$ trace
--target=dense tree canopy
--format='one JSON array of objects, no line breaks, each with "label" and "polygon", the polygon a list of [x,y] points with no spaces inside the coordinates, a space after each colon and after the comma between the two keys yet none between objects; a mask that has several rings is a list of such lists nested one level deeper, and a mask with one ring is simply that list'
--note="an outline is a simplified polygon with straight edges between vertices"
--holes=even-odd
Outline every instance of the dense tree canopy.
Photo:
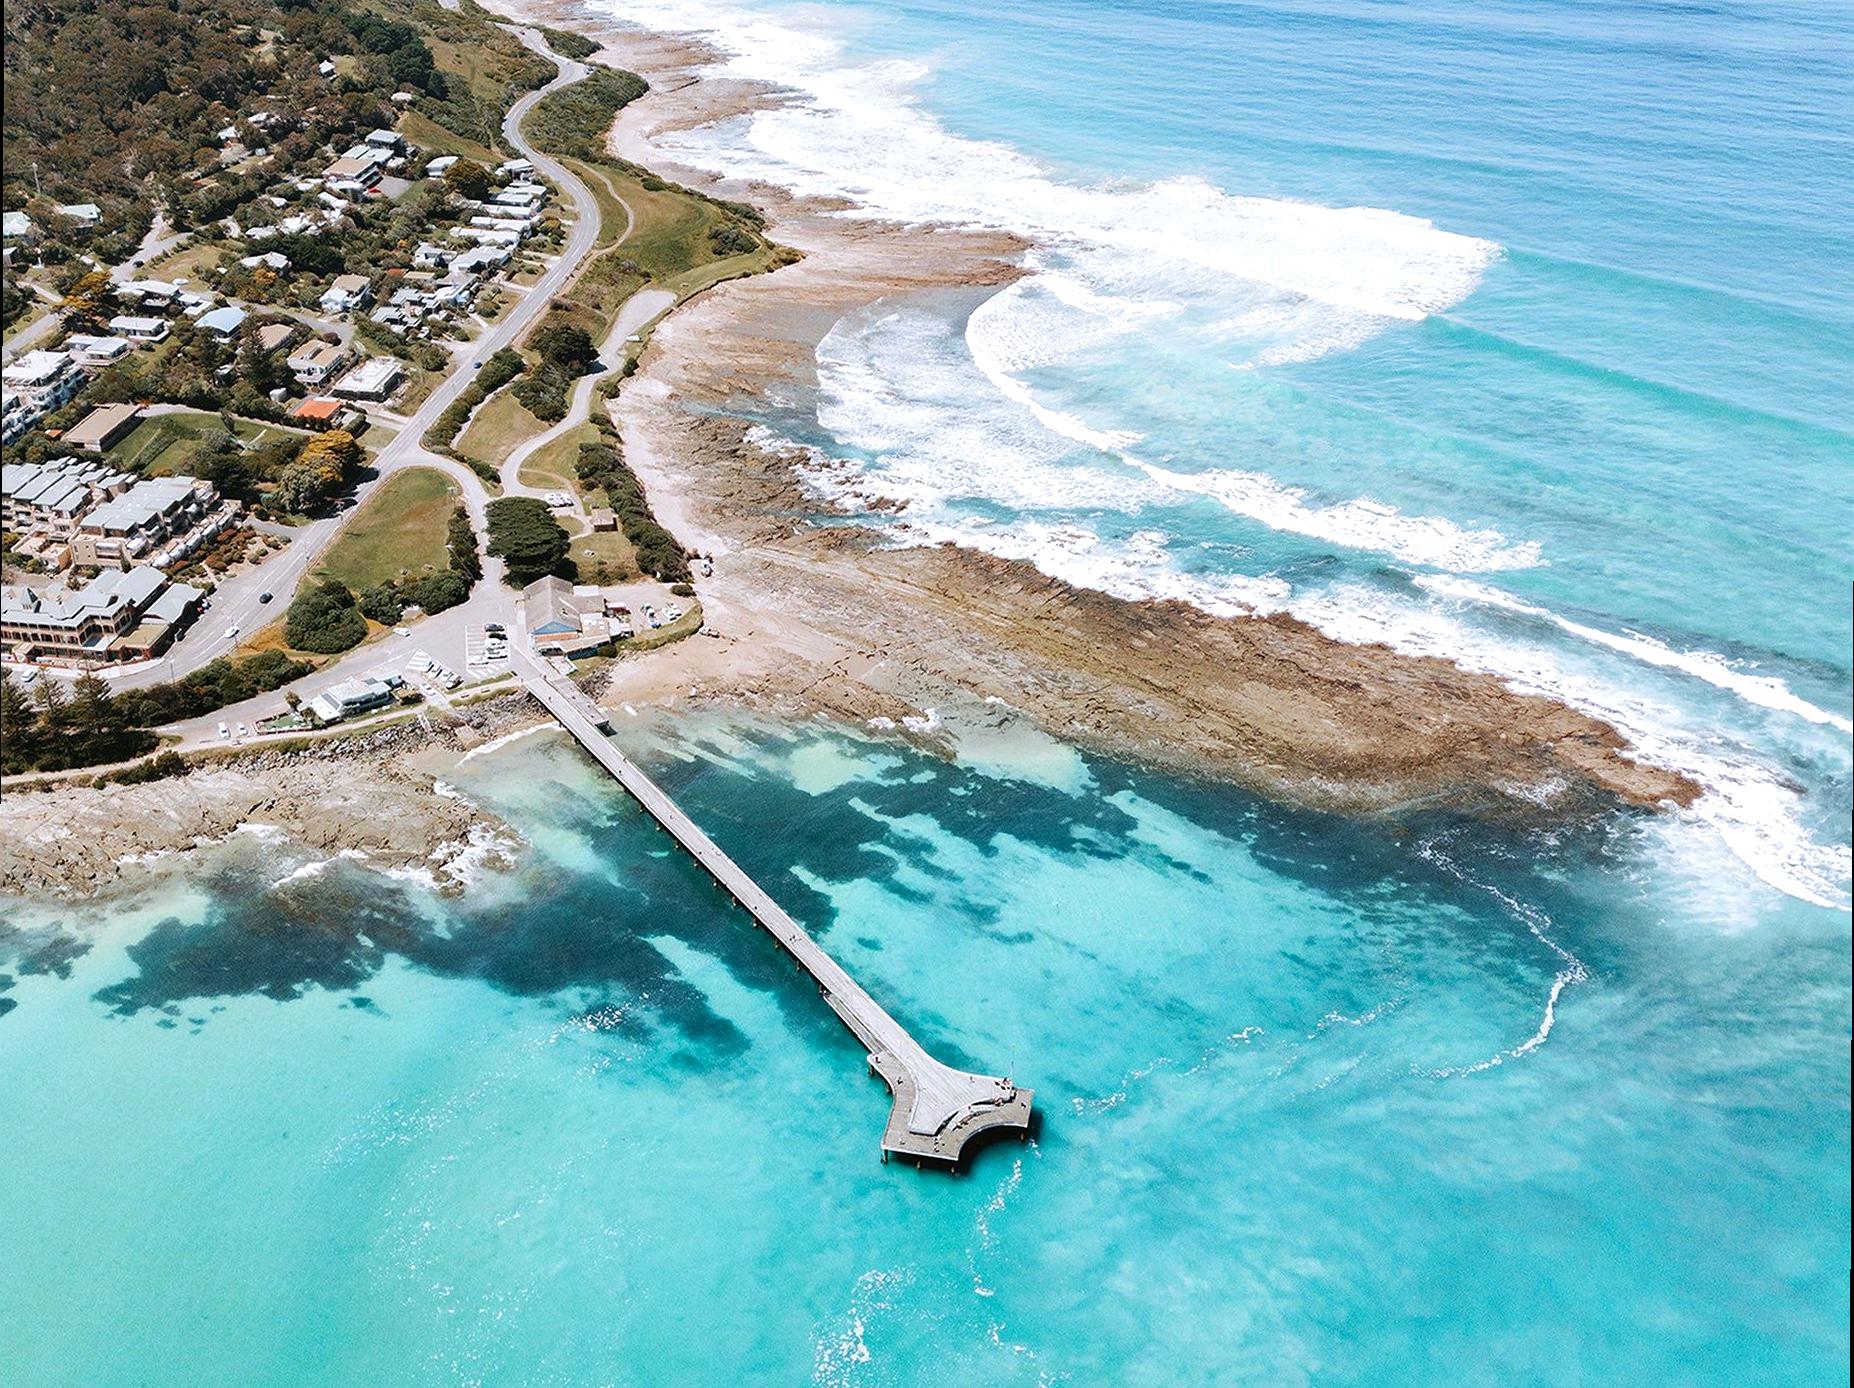
[{"label": "dense tree canopy", "polygon": [[368,631],[367,621],[358,607],[355,596],[345,585],[334,579],[326,579],[302,590],[291,603],[285,618],[285,640],[293,649],[322,654],[333,654],[350,649],[365,639]]},{"label": "dense tree canopy", "polygon": [[503,558],[507,566],[509,583],[522,587],[537,579],[569,568],[570,539],[542,501],[528,497],[505,497],[490,503],[487,514],[489,531],[488,553]]}]

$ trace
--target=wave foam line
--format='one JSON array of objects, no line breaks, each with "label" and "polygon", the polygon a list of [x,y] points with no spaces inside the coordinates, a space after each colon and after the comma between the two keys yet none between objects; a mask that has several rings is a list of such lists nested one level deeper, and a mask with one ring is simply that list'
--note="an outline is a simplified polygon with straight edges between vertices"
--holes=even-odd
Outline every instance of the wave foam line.
[{"label": "wave foam line", "polygon": [[[1306,492],[1258,473],[1223,468],[1188,474],[1149,463],[1132,452],[1138,433],[1098,430],[1077,416],[1045,406],[1012,370],[1014,363],[1033,363],[1047,355],[1039,343],[1026,344],[1009,332],[1023,314],[1019,307],[1028,292],[1022,280],[989,299],[968,317],[965,342],[975,365],[1001,395],[1028,410],[1049,432],[1110,456],[1168,490],[1210,497],[1230,511],[1279,531],[1296,533],[1344,547],[1382,553],[1405,562],[1456,571],[1497,571],[1532,567],[1541,562],[1541,546],[1535,541],[1513,542],[1495,528],[1468,530],[1443,517],[1406,515],[1395,507],[1364,497],[1328,506],[1311,505]],[[1089,312],[1102,312],[1089,300]],[[1120,326],[1131,325],[1123,312]]]},{"label": "wave foam line", "polygon": [[1487,1059],[1465,1066],[1445,1067],[1431,1072],[1433,1078],[1451,1078],[1483,1072],[1512,1060],[1522,1059],[1544,1045],[1555,1026],[1558,1005],[1567,988],[1588,980],[1588,973],[1583,963],[1548,934],[1553,923],[1542,911],[1469,874],[1437,846],[1436,839],[1419,845],[1418,856],[1434,865],[1459,882],[1490,895],[1502,909],[1525,925],[1529,933],[1558,957],[1563,965],[1555,972],[1536,1031],[1524,1041]]},{"label": "wave foam line", "polygon": [[1678,820],[1708,827],[1766,886],[1829,910],[1848,911],[1849,845],[1819,843],[1801,821],[1802,795],[1757,752],[1727,743],[1715,730],[1686,727],[1678,711],[1642,694],[1563,667],[1556,654],[1542,646],[1501,641],[1462,624],[1439,605],[1398,602],[1385,595],[1349,585],[1291,603],[1288,610],[1336,639],[1356,644],[1383,644],[1405,654],[1445,658],[1464,668],[1490,674],[1519,692],[1553,699],[1615,727],[1629,739],[1632,757],[1689,776],[1706,791],[1692,807],[1674,812]]},{"label": "wave foam line", "polygon": [[1790,714],[1814,724],[1833,727],[1843,733],[1854,733],[1854,722],[1815,705],[1795,694],[1780,677],[1748,674],[1733,668],[1724,656],[1706,650],[1678,651],[1651,637],[1638,633],[1617,634],[1579,623],[1485,585],[1441,575],[1427,575],[1416,580],[1420,587],[1455,598],[1463,599],[1542,619],[1581,639],[1654,666],[1687,674],[1760,707]]}]

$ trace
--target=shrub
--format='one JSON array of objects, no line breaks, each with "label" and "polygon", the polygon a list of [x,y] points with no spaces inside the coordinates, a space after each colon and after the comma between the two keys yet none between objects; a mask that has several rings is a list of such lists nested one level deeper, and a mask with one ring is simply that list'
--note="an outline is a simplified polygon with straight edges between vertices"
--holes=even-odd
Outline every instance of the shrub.
[{"label": "shrub", "polygon": [[470,584],[464,576],[453,571],[445,570],[405,582],[400,585],[399,592],[408,604],[415,604],[428,613],[436,613],[463,603],[469,596]]},{"label": "shrub", "polygon": [[460,503],[455,508],[447,525],[447,544],[451,568],[471,584],[482,577],[481,560],[477,545],[477,538],[466,507]]},{"label": "shrub", "polygon": [[300,650],[326,654],[338,653],[353,648],[366,638],[368,627],[351,591],[337,580],[327,579],[297,595],[289,607],[285,621],[285,638],[289,645]]},{"label": "shrub", "polygon": [[358,607],[364,616],[383,625],[391,625],[398,622],[402,614],[404,604],[397,591],[396,585],[388,583],[368,588],[359,596]]},{"label": "shrub", "polygon": [[169,750],[149,759],[103,777],[106,782],[128,785],[139,784],[186,774],[189,769],[188,763],[176,752]]},{"label": "shrub", "polygon": [[519,353],[508,347],[494,353],[476,374],[474,379],[425,434],[423,441],[427,447],[438,449],[448,447],[463,428],[476,408],[489,396],[520,374],[526,368],[526,362]]},{"label": "shrub", "polygon": [[708,235],[717,254],[725,257],[757,250],[759,242],[749,233],[731,222],[713,227]]},{"label": "shrub", "polygon": [[591,443],[582,445],[575,469],[584,488],[604,491],[636,554],[639,568],[665,582],[686,584],[692,576],[680,543],[654,518],[642,485],[624,461],[618,449],[610,443]]}]

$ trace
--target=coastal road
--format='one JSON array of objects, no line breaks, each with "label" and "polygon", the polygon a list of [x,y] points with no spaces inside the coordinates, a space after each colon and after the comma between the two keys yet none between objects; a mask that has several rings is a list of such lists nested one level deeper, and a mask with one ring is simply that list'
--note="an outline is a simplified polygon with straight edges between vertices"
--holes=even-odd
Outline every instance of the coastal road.
[{"label": "coastal road", "polygon": [[112,678],[117,687],[130,688],[176,678],[230,653],[245,637],[279,613],[279,608],[259,602],[261,592],[271,592],[275,603],[284,603],[375,488],[397,471],[414,466],[433,466],[458,480],[478,531],[483,530],[487,495],[474,473],[424,448],[421,437],[468,387],[478,366],[496,352],[525,336],[581,267],[596,245],[600,229],[600,206],[586,185],[558,162],[530,145],[519,126],[538,100],[587,76],[588,66],[554,54],[537,31],[523,28],[511,30],[528,48],[557,63],[557,78],[514,102],[503,122],[503,133],[510,146],[554,181],[576,213],[565,247],[532,287],[484,337],[459,346],[456,365],[373,461],[376,475],[356,489],[354,506],[297,528],[292,544],[253,573],[232,581],[188,634],[162,660],[125,668]]},{"label": "coastal road", "polygon": [[[520,469],[530,457],[586,422],[589,417],[595,387],[616,369],[616,365],[609,365],[598,371],[582,377],[577,383],[565,417],[540,435],[526,441],[511,452],[501,466],[501,483],[505,492],[512,495],[542,496],[546,490],[522,483],[519,478]],[[600,350],[601,359],[607,361],[622,357],[624,344],[631,337],[675,305],[676,297],[671,291],[660,289],[641,289],[624,302],[612,329]]]}]

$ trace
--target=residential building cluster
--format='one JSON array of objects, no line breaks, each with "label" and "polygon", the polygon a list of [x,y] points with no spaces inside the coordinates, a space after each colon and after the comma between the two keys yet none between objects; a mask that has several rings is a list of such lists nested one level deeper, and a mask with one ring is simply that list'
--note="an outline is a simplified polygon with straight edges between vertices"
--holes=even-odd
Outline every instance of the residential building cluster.
[{"label": "residential building cluster", "polygon": [[150,659],[162,653],[196,614],[203,594],[191,585],[171,582],[158,568],[145,565],[125,570],[109,569],[81,588],[0,586],[0,644],[7,659],[20,662],[83,667]]},{"label": "residential building cluster", "polygon": [[[221,499],[209,482],[180,476],[138,479],[99,462],[71,457],[40,464],[8,463],[0,471],[5,530],[16,537],[15,551],[54,573],[70,567],[118,569],[133,565],[174,566],[235,523],[240,513],[236,503]],[[124,407],[108,406],[92,414],[118,411]],[[113,421],[106,419],[97,428],[107,430]]]}]

